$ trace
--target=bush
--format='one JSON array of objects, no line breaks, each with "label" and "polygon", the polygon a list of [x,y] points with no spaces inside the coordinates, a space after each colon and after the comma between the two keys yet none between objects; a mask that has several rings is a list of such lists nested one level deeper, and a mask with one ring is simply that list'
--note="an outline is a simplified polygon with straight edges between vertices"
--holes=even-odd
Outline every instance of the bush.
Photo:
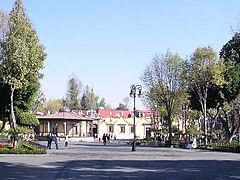
[{"label": "bush", "polygon": [[18,123],[25,126],[34,127],[40,124],[39,121],[36,116],[31,113],[27,112],[23,112],[19,110],[16,110],[16,116]]},{"label": "bush", "polygon": [[46,149],[45,148],[35,147],[34,145],[27,143],[26,144],[22,144],[17,147],[13,148],[9,145],[5,145],[1,148],[0,149],[0,154],[44,154],[46,153]]},{"label": "bush", "polygon": [[204,146],[207,148],[209,148],[215,150],[234,152],[240,152],[240,143],[217,143],[215,144],[211,144]]}]

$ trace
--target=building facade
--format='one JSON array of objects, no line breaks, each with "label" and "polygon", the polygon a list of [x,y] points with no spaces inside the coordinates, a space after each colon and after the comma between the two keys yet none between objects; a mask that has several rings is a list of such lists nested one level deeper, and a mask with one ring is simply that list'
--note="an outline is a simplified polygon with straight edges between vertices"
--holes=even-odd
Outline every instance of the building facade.
[{"label": "building facade", "polygon": [[[40,125],[35,129],[35,133],[41,136],[45,136],[50,133],[55,134],[59,136],[63,136],[67,135],[70,137],[85,137],[102,138],[103,134],[110,134],[111,138],[122,139],[133,139],[134,127],[133,113],[132,111],[114,110],[106,110],[102,110],[94,111],[83,111],[81,110],[69,112],[61,112],[53,114],[43,115],[38,115],[37,118],[39,119]],[[136,134],[137,138],[148,138],[152,136],[152,112],[147,110],[142,111],[137,111],[135,121]]]},{"label": "building facade", "polygon": [[40,123],[40,124],[35,130],[36,135],[45,136],[50,133],[55,134],[59,136],[63,136],[67,135],[71,137],[91,137],[92,135],[92,122],[94,119],[90,117],[85,117],[78,114],[74,112],[59,112],[59,113],[43,115],[38,115],[37,117]]},{"label": "building facade", "polygon": [[[109,134],[111,138],[122,139],[133,139],[134,128],[133,112],[131,111],[115,110],[99,110],[97,114],[98,121],[96,121],[98,128],[98,132],[96,134],[101,137],[104,134]],[[152,128],[152,124],[151,111],[137,111],[135,120],[136,136],[141,139],[151,137]]]}]

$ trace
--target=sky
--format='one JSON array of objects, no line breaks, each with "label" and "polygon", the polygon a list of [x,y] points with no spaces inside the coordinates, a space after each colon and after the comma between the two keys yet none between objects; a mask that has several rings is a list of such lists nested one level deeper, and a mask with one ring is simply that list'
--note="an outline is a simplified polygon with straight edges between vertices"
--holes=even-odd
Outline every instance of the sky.
[{"label": "sky", "polygon": [[[48,99],[62,98],[66,96],[68,79],[74,74],[83,83],[84,88],[87,84],[94,90],[95,94],[105,99],[107,103],[114,107],[123,102],[124,97],[129,97],[130,87],[131,84],[142,84],[140,79],[145,69],[151,62],[153,57],[157,54],[165,54],[167,50],[178,54],[183,58],[189,58],[197,47],[212,46],[215,51],[219,52],[224,44],[233,37],[233,29],[236,30],[240,21],[240,1],[238,0],[167,0],[163,1],[159,0],[53,0],[23,0],[25,11],[36,30],[41,43],[45,46],[47,57],[44,64],[43,72],[44,76],[41,82],[43,92]],[[15,0],[0,0],[0,10],[9,13],[14,4]],[[139,98],[135,106],[140,109],[144,108]]]}]

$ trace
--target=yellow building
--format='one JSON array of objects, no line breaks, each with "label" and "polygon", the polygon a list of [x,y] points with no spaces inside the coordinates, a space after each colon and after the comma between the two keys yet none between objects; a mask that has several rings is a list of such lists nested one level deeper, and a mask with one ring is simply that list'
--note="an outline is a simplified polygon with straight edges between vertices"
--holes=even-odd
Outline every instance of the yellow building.
[{"label": "yellow building", "polygon": [[[116,137],[118,139],[133,139],[133,123],[134,125],[133,113],[132,111],[112,110],[99,110],[97,115],[98,119],[99,120],[95,122],[98,123],[98,132],[95,134],[98,134],[101,138],[104,133],[108,135],[109,133],[112,138]],[[137,138],[142,138],[140,139],[152,137],[151,136],[152,129],[151,118],[151,111],[137,111],[135,121],[136,134]]]},{"label": "yellow building", "polygon": [[[114,110],[98,110],[97,112],[93,111],[86,111],[78,110],[80,111],[65,112],[61,112],[53,114],[43,115],[38,115],[37,118],[39,119],[40,125],[35,129],[35,133],[41,136],[45,136],[50,133],[55,134],[59,136],[65,136],[66,134],[70,137],[80,138],[87,137],[91,137],[93,141],[94,137],[101,138],[105,132],[105,134],[110,134],[112,140],[115,136],[118,139],[133,139],[133,131],[134,120],[132,111]],[[152,112],[147,110],[142,111],[137,111],[135,120],[136,136],[141,139],[145,138],[149,138],[153,136],[152,129],[153,125],[152,120]]]}]

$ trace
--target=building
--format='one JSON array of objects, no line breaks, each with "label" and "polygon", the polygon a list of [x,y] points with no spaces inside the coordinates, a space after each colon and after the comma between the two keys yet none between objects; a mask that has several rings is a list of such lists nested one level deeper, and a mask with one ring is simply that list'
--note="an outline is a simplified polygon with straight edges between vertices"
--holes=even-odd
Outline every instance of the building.
[{"label": "building", "polygon": [[50,133],[56,134],[59,136],[65,136],[66,134],[71,137],[91,137],[92,135],[92,123],[94,119],[92,117],[79,115],[75,112],[66,112],[62,111],[64,112],[60,112],[52,114],[42,115],[38,115],[37,117],[40,123],[40,125],[35,129],[35,133],[38,135],[42,135],[44,136]]},{"label": "building", "polygon": [[[112,138],[116,137],[118,139],[133,139],[133,113],[132,111],[114,110],[99,110],[97,113],[97,118],[98,120],[96,122],[98,127],[98,131],[97,134],[101,137],[105,132],[105,134],[109,134]],[[151,119],[152,121],[152,115],[151,111],[146,110],[144,111],[137,111],[135,120],[136,134],[137,138],[142,138],[140,139],[152,137],[151,136],[152,128]]]},{"label": "building", "polygon": [[[44,136],[50,133],[56,134],[59,136],[65,136],[66,134],[70,137],[96,137],[101,138],[103,134],[110,134],[112,138],[116,137],[118,139],[133,139],[133,111],[113,110],[102,110],[94,111],[86,111],[78,110],[66,112],[65,111],[56,113],[55,114],[39,115],[37,117],[39,120],[40,124],[35,130],[36,134]],[[152,112],[147,110],[141,111],[136,111],[135,125],[136,129],[136,136],[141,139],[148,138],[152,136]]]}]

